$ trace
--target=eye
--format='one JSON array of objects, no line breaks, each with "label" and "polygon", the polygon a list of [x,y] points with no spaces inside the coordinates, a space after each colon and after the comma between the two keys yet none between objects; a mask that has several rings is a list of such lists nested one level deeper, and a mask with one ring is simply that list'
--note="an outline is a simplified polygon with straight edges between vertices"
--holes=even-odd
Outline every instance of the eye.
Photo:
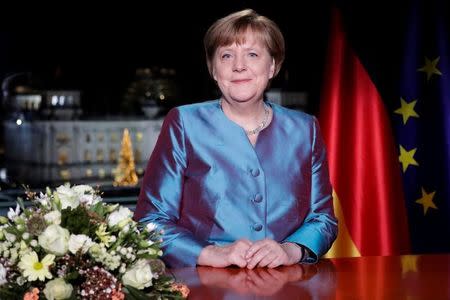
[{"label": "eye", "polygon": [[231,54],[227,53],[223,53],[225,54],[222,54],[221,58],[223,59],[227,59],[231,58]]},{"label": "eye", "polygon": [[249,55],[251,57],[258,57],[258,54],[254,52],[250,52]]}]

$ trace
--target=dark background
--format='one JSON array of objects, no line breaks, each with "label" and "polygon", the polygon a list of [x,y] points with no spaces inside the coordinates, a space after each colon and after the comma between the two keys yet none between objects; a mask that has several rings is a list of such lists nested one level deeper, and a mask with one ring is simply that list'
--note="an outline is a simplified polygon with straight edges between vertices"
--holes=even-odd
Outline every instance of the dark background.
[{"label": "dark background", "polygon": [[173,105],[209,100],[217,96],[215,86],[207,72],[202,41],[207,28],[217,19],[240,9],[251,8],[275,21],[280,27],[286,39],[286,60],[282,70],[271,86],[287,91],[307,91],[309,100],[306,110],[316,114],[329,29],[330,1],[319,1],[312,3],[308,1],[244,1],[208,2],[199,9],[200,3],[193,3],[167,1],[138,5],[129,3],[121,7],[106,7],[100,11],[76,7],[58,10],[54,13],[37,14],[33,20],[24,16],[13,21],[19,26],[13,30],[3,30],[0,34],[0,78],[16,72],[32,72],[35,86],[45,89],[80,89],[82,93],[82,106],[86,115],[118,114],[125,89],[134,78],[136,68],[153,67],[175,68],[180,95]]},{"label": "dark background", "polygon": [[217,97],[215,86],[207,72],[202,42],[205,32],[215,20],[238,10],[249,8],[274,20],[279,26],[286,39],[286,60],[280,73],[271,86],[287,91],[299,91],[308,93],[307,113],[317,114],[326,56],[332,7],[338,7],[343,16],[344,26],[351,44],[369,71],[382,94],[395,95],[402,45],[402,37],[407,24],[407,17],[410,5],[416,1],[358,1],[354,0],[282,1],[211,1],[207,2],[167,1],[130,2],[104,5],[66,4],[62,6],[51,5],[47,8],[26,5],[3,9],[2,20],[3,28],[0,32],[0,80],[15,72],[32,72],[36,85],[44,89],[78,89],[82,91],[82,104],[85,115],[119,114],[121,102],[127,87],[134,78],[136,68],[155,67],[174,68],[177,73],[176,78],[180,96],[174,101],[173,105],[202,101]]}]

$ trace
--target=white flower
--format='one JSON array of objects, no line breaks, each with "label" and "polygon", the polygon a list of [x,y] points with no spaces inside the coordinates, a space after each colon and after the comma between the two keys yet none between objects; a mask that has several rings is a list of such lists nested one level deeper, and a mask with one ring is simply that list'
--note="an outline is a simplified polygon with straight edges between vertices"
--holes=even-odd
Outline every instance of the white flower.
[{"label": "white flower", "polygon": [[131,218],[133,214],[131,210],[125,207],[121,207],[117,210],[111,213],[108,217],[108,225],[111,227],[117,225],[121,228],[125,226],[127,223],[132,221]]},{"label": "white flower", "polygon": [[82,254],[86,253],[93,244],[92,239],[87,236],[82,234],[78,235],[71,234],[73,235],[70,236],[68,248],[71,253],[75,254],[81,249]]},{"label": "white flower", "polygon": [[56,255],[63,255],[68,252],[69,231],[56,224],[53,224],[48,226],[42,234],[38,236],[39,245],[47,251]]},{"label": "white flower", "polygon": [[129,285],[135,288],[139,289],[143,289],[152,285],[152,280],[154,276],[151,270],[150,266],[146,260],[141,259],[130,269],[126,271],[122,278],[123,284],[125,285]]},{"label": "white flower", "polygon": [[38,198],[35,199],[43,206],[46,207],[49,205],[50,201],[50,200],[47,194],[43,194],[41,191],[40,194]]},{"label": "white flower", "polygon": [[56,210],[57,211],[52,211],[44,215],[44,218],[48,225],[49,224],[54,224],[59,225],[61,222],[61,214],[60,212]]},{"label": "white flower", "polygon": [[70,297],[73,291],[73,288],[71,284],[67,283],[62,278],[58,278],[47,282],[47,283],[43,292],[45,296],[48,300],[59,300],[66,299]]},{"label": "white flower", "polygon": [[151,232],[157,228],[157,225],[154,223],[148,223],[146,226],[147,231],[150,232]]},{"label": "white flower", "polygon": [[7,214],[8,218],[12,221],[16,221],[15,220],[20,214],[20,207],[18,203],[16,206],[16,209],[14,210],[10,207],[8,212]]},{"label": "white flower", "polygon": [[60,185],[56,190],[56,194],[60,200],[62,209],[64,209],[70,206],[73,209],[79,206],[79,194],[74,191],[76,190],[69,188],[71,187],[64,185]]},{"label": "white flower", "polygon": [[13,243],[14,242],[16,241],[16,236],[13,234],[9,233],[5,231],[4,233],[5,237],[8,241]]},{"label": "white flower", "polygon": [[18,278],[17,276],[16,283],[20,286],[21,286],[25,284],[26,280],[24,277],[20,276]]},{"label": "white flower", "polygon": [[0,262],[0,286],[6,283],[7,283],[7,271],[5,267]]},{"label": "white flower", "polygon": [[101,245],[97,243],[93,243],[93,245],[89,248],[89,252],[94,258],[99,256],[102,255],[103,251],[102,247]]},{"label": "white flower", "polygon": [[126,265],[124,264],[122,264],[119,270],[119,272],[123,274],[124,273],[126,272]]},{"label": "white flower", "polygon": [[45,281],[45,278],[50,279],[53,277],[49,270],[49,266],[53,264],[55,256],[51,254],[47,254],[40,262],[37,253],[33,251],[24,255],[21,259],[18,265],[21,270],[23,271],[22,275],[28,278],[29,281],[34,281],[38,279],[41,281]]},{"label": "white flower", "polygon": [[95,195],[89,194],[85,194],[80,196],[80,203],[82,203],[89,206],[95,205],[96,203],[100,202],[101,198]]},{"label": "white flower", "polygon": [[[119,223],[119,227],[123,228],[121,230],[121,231],[126,234],[127,233],[130,231],[130,227],[129,224],[124,225],[123,227],[121,226],[124,222],[125,221]],[[132,220],[130,219],[129,219],[130,221]]]},{"label": "white flower", "polygon": [[92,194],[94,193],[94,191],[92,187],[88,185],[76,185],[71,188],[75,191],[74,192],[78,194],[78,195],[82,195],[87,193]]},{"label": "white flower", "polygon": [[18,253],[16,249],[14,248],[11,249],[11,253],[10,262],[11,262],[15,263],[18,257]]},{"label": "white flower", "polygon": [[79,202],[90,206],[95,204],[101,200],[101,198],[96,195],[94,190],[91,186],[85,185],[77,185],[72,187],[73,192],[78,196]]}]

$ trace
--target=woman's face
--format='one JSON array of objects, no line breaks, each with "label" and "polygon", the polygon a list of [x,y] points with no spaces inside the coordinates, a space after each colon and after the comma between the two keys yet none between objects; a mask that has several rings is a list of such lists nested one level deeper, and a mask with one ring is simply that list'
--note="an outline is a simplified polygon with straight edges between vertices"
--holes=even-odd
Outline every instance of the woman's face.
[{"label": "woman's face", "polygon": [[245,35],[245,42],[241,44],[236,43],[226,46],[219,47],[216,51],[213,60],[212,69],[213,77],[216,81],[225,99],[240,102],[256,101],[262,100],[264,91],[267,86],[269,80],[273,77],[275,66],[274,60],[263,43],[255,37],[249,29]]}]

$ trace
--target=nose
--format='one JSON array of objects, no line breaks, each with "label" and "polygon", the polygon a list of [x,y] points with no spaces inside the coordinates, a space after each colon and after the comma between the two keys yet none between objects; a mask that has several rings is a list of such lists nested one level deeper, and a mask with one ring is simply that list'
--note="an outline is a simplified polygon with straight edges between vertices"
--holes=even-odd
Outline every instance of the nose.
[{"label": "nose", "polygon": [[241,72],[246,70],[247,68],[246,63],[244,58],[239,55],[238,54],[235,58],[233,66],[233,71],[237,72]]}]

